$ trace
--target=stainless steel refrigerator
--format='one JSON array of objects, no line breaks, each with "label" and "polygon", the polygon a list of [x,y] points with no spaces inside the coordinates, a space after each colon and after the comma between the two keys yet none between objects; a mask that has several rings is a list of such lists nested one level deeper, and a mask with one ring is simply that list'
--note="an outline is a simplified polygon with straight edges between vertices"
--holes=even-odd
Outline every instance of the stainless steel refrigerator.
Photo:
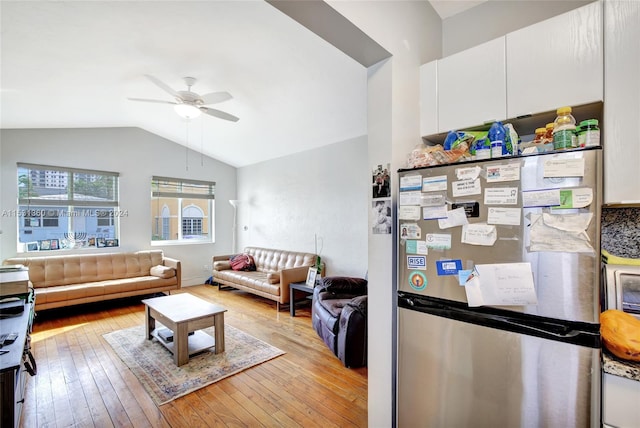
[{"label": "stainless steel refrigerator", "polygon": [[[600,427],[600,339],[599,335],[600,291],[600,217],[602,178],[602,149],[596,148],[470,162],[398,171],[397,348],[397,422],[399,427]],[[473,289],[481,290],[485,299],[470,298]]]}]

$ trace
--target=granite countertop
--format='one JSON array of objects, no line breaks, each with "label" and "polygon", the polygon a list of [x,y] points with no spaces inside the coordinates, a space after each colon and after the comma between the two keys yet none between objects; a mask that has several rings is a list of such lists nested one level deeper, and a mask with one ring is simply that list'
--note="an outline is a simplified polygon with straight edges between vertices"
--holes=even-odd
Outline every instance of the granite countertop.
[{"label": "granite countertop", "polygon": [[640,381],[640,362],[635,362],[621,359],[613,355],[606,348],[602,348],[602,370],[606,373],[637,381]]}]

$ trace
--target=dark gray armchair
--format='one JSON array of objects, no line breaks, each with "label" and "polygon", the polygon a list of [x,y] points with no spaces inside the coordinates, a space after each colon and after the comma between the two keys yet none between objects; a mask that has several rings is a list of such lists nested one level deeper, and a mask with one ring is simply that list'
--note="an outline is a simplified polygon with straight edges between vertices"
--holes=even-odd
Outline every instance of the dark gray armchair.
[{"label": "dark gray armchair", "polygon": [[361,367],[367,365],[367,279],[344,277],[327,277],[321,279],[320,283],[314,290],[312,302],[312,325],[318,334],[329,348],[343,363],[347,367]]}]

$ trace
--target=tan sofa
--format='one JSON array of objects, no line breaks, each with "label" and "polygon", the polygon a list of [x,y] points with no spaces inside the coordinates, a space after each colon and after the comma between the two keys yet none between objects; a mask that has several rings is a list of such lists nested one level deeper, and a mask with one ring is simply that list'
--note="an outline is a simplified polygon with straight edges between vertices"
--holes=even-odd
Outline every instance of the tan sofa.
[{"label": "tan sofa", "polygon": [[213,256],[213,281],[219,285],[224,285],[246,291],[276,301],[277,311],[281,310],[279,305],[289,303],[289,284],[293,282],[305,282],[309,267],[315,265],[316,255],[308,253],[253,247],[246,247],[243,252],[252,256],[256,264],[256,271],[238,271],[232,270],[229,261],[230,255]]},{"label": "tan sofa", "polygon": [[181,287],[181,261],[164,257],[161,250],[99,254],[65,255],[30,257],[17,257],[4,260],[4,264],[21,264],[29,268],[29,279],[35,291],[35,310],[41,310],[124,297],[176,290]]}]

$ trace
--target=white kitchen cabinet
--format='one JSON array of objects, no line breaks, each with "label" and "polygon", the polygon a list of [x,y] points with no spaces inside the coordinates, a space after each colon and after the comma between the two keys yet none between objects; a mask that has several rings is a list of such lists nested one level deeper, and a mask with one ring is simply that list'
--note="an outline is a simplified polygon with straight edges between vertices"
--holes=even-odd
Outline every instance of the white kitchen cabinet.
[{"label": "white kitchen cabinet", "polygon": [[507,81],[507,115],[511,118],[529,114],[553,110],[562,106],[574,106],[603,100],[603,6],[601,0],[513,32],[506,35]]},{"label": "white kitchen cabinet", "polygon": [[602,422],[606,425],[622,428],[637,428],[640,421],[640,381],[633,380],[606,373],[603,374],[602,407]]},{"label": "white kitchen cabinet", "polygon": [[440,132],[480,125],[486,122],[506,119],[505,37],[501,37],[472,48],[444,58],[437,62],[438,100],[438,128]]},{"label": "white kitchen cabinet", "polygon": [[605,180],[604,203],[634,202],[640,204],[640,175],[637,170],[640,163],[640,26],[640,1],[605,1],[605,81],[604,120],[603,126],[604,166]]},{"label": "white kitchen cabinet", "polygon": [[433,61],[420,66],[420,128],[421,136],[424,136],[438,133],[438,96],[437,61]]}]

